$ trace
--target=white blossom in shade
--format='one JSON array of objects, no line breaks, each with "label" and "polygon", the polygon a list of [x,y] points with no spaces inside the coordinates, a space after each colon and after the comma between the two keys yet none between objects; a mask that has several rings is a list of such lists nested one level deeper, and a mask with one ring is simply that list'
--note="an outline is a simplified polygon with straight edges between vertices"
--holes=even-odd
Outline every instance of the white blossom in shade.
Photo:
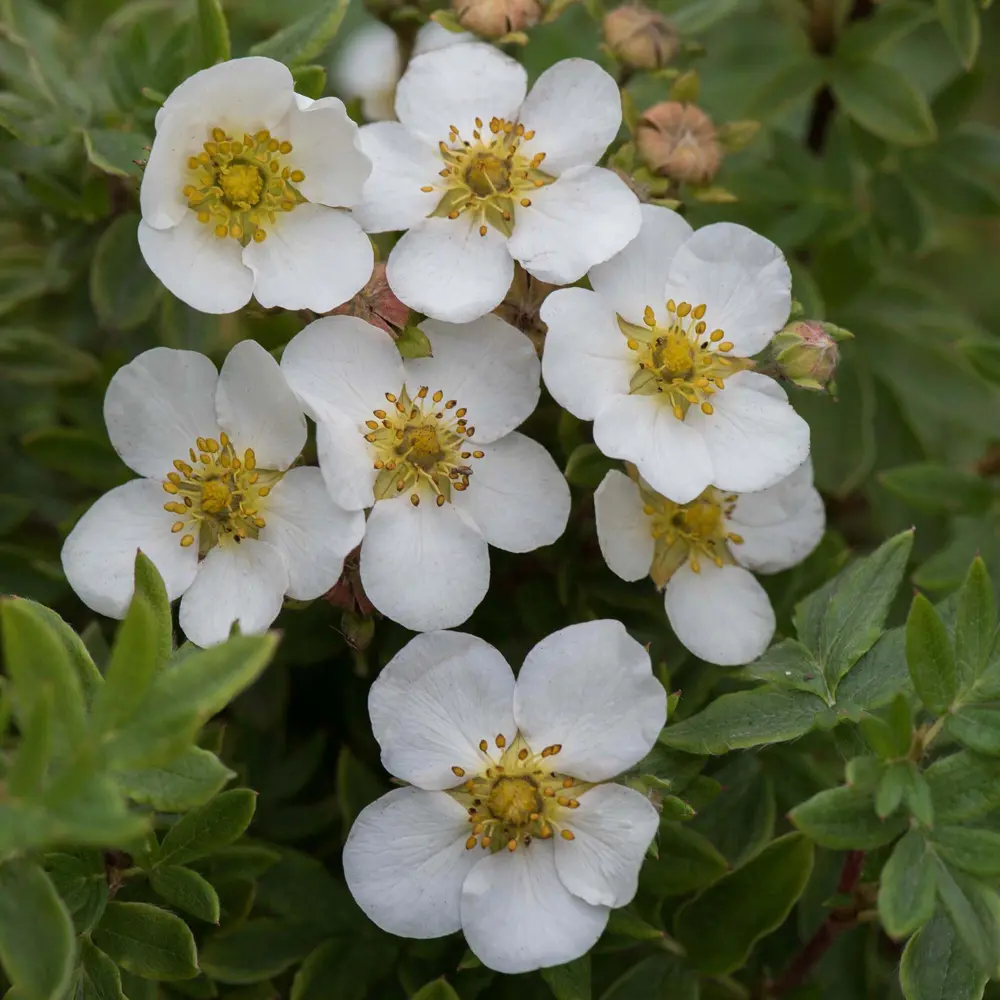
[{"label": "white blossom in shade", "polygon": [[361,811],[348,837],[342,862],[348,886],[365,913],[382,929],[407,938],[434,938],[462,930],[472,951],[487,967],[505,973],[519,973],[568,962],[587,952],[601,935],[611,910],[632,901],[643,857],[658,827],[659,814],[643,794],[611,781],[649,753],[666,719],[666,692],[652,674],[648,653],[617,621],[601,620],[567,627],[547,637],[529,652],[516,679],[500,652],[479,638],[456,632],[430,632],[415,638],[384,668],[370,690],[368,710],[386,769],[410,786],[392,791]]},{"label": "white blossom in shade", "polygon": [[341,574],[344,558],[360,541],[364,531],[363,514],[338,508],[330,498],[318,467],[292,467],[306,440],[305,418],[276,361],[255,341],[244,341],[233,347],[219,373],[209,358],[195,352],[158,347],[145,352],[114,374],[105,396],[104,413],[110,441],[124,462],[142,477],[105,493],[80,519],[62,546],[62,564],[69,583],[89,608],[113,618],[123,618],[132,597],[135,553],[140,548],[157,566],[171,601],[181,596],[180,626],[189,639],[202,647],[226,640],[234,620],[244,633],[264,632],[277,616],[285,596],[303,600],[315,599],[332,587]]},{"label": "white blossom in shade", "polygon": [[630,475],[609,471],[595,493],[598,538],[604,558],[613,572],[629,582],[649,576],[663,592],[667,616],[679,640],[700,659],[725,666],[745,664],[759,657],[769,645],[775,629],[775,617],[769,599],[753,573],[776,573],[803,561],[818,544],[825,529],[824,505],[814,485],[810,460],[774,486],[754,494],[726,494],[711,486],[692,502],[677,505],[656,492],[630,468]]},{"label": "white blossom in shade", "polygon": [[543,358],[543,378],[553,398],[577,417],[594,421],[594,441],[604,454],[632,462],[652,488],[676,503],[690,503],[711,484],[726,492],[755,492],[776,484],[803,463],[809,452],[809,425],[791,408],[779,383],[753,370],[751,356],[761,351],[784,324],[790,310],[791,277],[779,248],[743,226],[718,222],[694,232],[682,217],[662,207],[643,205],[640,235],[616,257],[589,270],[592,289],[558,289],[545,300],[539,314],[548,327]]},{"label": "white blossom in shade", "polygon": [[156,115],[156,135],[144,173],[140,194],[139,246],[149,267],[172,293],[203,313],[226,313],[241,309],[253,296],[262,306],[329,311],[350,298],[365,284],[374,266],[371,242],[347,209],[359,202],[372,165],[358,147],[358,129],[337,97],[313,101],[294,92],[292,75],[284,64],[259,56],[224,62],[194,74],[173,91]]},{"label": "white blossom in shade", "polygon": [[397,86],[395,108],[399,122],[374,123],[361,129],[361,146],[374,163],[357,217],[369,232],[407,230],[388,258],[387,278],[397,297],[416,310],[448,322],[466,322],[490,311],[502,301],[511,283],[515,260],[541,281],[563,284],[578,280],[590,267],[613,256],[636,235],[641,221],[638,200],[616,173],[595,166],[621,125],[620,93],[613,79],[595,63],[580,59],[561,60],[542,74],[528,95],[525,68],[490,45],[475,42],[421,54],[412,60]]},{"label": "white blossom in shade", "polygon": [[403,360],[389,334],[352,316],[325,317],[309,325],[286,346],[281,362],[286,378],[308,414],[316,421],[319,463],[334,502],[351,510],[371,509],[360,554],[360,575],[366,594],[379,612],[418,632],[449,627],[465,622],[489,588],[489,544],[510,552],[526,552],[554,542],[566,527],[570,506],[569,487],[545,448],[513,430],[533,412],[539,396],[539,362],[529,338],[496,316],[489,315],[461,326],[427,320],[420,327],[430,340],[434,357]]}]

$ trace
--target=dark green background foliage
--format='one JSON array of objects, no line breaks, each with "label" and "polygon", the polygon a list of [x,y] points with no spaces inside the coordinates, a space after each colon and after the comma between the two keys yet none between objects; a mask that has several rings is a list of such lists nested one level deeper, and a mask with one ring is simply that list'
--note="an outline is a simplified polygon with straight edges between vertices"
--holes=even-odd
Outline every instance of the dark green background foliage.
[{"label": "dark green background foliage", "polygon": [[[310,0],[50,0],[0,0],[0,593],[5,677],[0,692],[0,963],[13,1000],[356,999],[485,1000],[749,1000],[753,998],[967,1000],[1000,994],[1000,866],[1000,667],[993,580],[1000,580],[1000,351],[998,62],[998,22],[971,0],[667,0],[685,44],[674,71],[631,78],[626,117],[671,94],[696,99],[719,123],[755,119],[764,126],[746,149],[727,158],[712,192],[679,192],[694,225],[723,218],[747,223],[783,247],[806,315],[852,329],[837,377],[838,398],[791,390],[811,426],[816,477],[828,506],[829,535],[804,565],[766,581],[780,621],[775,647],[739,672],[695,662],[668,632],[661,599],[648,584],[625,585],[606,569],[596,545],[591,494],[606,468],[582,425],[545,400],[526,427],[566,468],[575,493],[569,529],[558,545],[523,557],[494,552],[492,591],[465,628],[495,643],[514,664],[549,631],[592,617],[618,617],[644,643],[673,698],[662,741],[628,780],[662,799],[663,823],[634,904],[616,913],[592,956],[539,974],[502,978],[476,965],[458,936],[430,943],[392,940],[363,919],[339,877],[339,849],[357,811],[388,788],[364,709],[370,680],[408,637],[400,627],[321,600],[283,612],[278,637],[235,637],[217,649],[174,648],[169,609],[156,570],[139,558],[136,597],[122,626],[95,620],[71,594],[58,565],[62,537],[98,494],[130,477],[108,443],[100,413],[105,384],[119,366],[154,345],[193,348],[219,360],[246,336],[278,349],[309,317],[250,309],[225,318],[197,314],[162,290],[135,245],[140,168],[158,101],[193,70],[255,50],[289,62],[304,93],[327,93],[325,69],[362,10]],[[533,76],[559,58],[578,54],[602,60],[597,2],[571,6],[518,49]],[[405,35],[430,9],[383,4]]]}]

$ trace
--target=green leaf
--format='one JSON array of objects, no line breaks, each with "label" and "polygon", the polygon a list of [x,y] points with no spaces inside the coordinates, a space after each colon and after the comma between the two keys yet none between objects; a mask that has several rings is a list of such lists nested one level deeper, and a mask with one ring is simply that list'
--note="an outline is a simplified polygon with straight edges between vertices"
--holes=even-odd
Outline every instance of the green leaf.
[{"label": "green leaf", "polygon": [[127,902],[110,902],[100,924],[92,934],[92,941],[110,956],[123,968],[136,975],[150,980],[167,981],[194,978],[198,973],[198,958],[194,939],[190,930],[183,920],[167,910],[147,903]]},{"label": "green leaf", "polygon": [[92,944],[88,937],[82,937],[79,942],[81,962],[75,974],[64,1000],[126,1000],[123,994],[120,973],[114,961]]},{"label": "green leaf", "polygon": [[726,859],[705,836],[683,825],[664,821],[660,826],[658,841],[660,860],[648,862],[643,868],[640,876],[643,887],[653,895],[662,896],[680,895],[710,885],[728,871],[729,865]]},{"label": "green leaf", "polygon": [[700,993],[698,975],[673,954],[657,954],[641,960],[613,982],[601,996],[600,1000],[645,1000],[655,998],[674,1000],[698,1000]]},{"label": "green leaf", "polygon": [[418,326],[410,325],[405,328],[396,339],[396,346],[399,353],[403,358],[415,359],[433,357],[432,346],[428,337]]},{"label": "green leaf", "polygon": [[216,755],[206,750],[193,746],[168,764],[155,768],[115,772],[113,778],[118,787],[135,802],[148,805],[157,810],[167,812],[184,812],[205,804],[222,789],[224,785],[237,775],[220,761]]},{"label": "green leaf", "polygon": [[978,4],[973,0],[936,0],[936,9],[943,28],[965,69],[970,70],[974,66],[981,41],[981,30]]},{"label": "green leaf", "polygon": [[945,731],[954,739],[971,750],[990,755],[1000,755],[1000,703],[990,705],[965,705],[960,707],[945,719]]},{"label": "green leaf", "polygon": [[954,867],[969,874],[986,878],[1000,877],[1000,833],[991,830],[954,826],[944,826],[935,830],[932,837],[935,848],[942,858]]},{"label": "green leaf", "polygon": [[980,375],[992,382],[996,383],[1000,382],[1000,344],[993,341],[983,340],[962,341],[959,346],[963,354],[972,364]]},{"label": "green leaf", "polygon": [[191,29],[189,60],[191,73],[230,59],[230,36],[225,14],[220,0],[197,0],[197,18]]},{"label": "green leaf", "polygon": [[82,131],[83,140],[88,160],[101,171],[117,176],[138,179],[142,176],[142,171],[135,161],[146,162],[151,144],[149,138],[142,133],[90,128]]},{"label": "green leaf", "polygon": [[903,796],[906,804],[912,816],[922,825],[926,827],[932,826],[934,822],[934,808],[931,790],[927,781],[917,764],[912,761],[906,761],[906,777]]},{"label": "green leaf", "polygon": [[954,924],[959,937],[978,966],[992,977],[1000,976],[1000,897],[992,888],[958,873],[953,873],[945,864],[938,862],[937,887],[939,898]]},{"label": "green leaf", "polygon": [[19,998],[26,1000],[59,1000],[69,983],[76,960],[75,933],[70,915],[48,876],[37,864],[25,859],[13,859],[0,864],[0,961]]},{"label": "green leaf", "polygon": [[292,70],[295,92],[315,100],[321,98],[325,92],[327,80],[327,72],[325,67],[321,65],[297,65]]},{"label": "green leaf", "polygon": [[43,786],[52,751],[52,697],[50,688],[45,688],[36,700],[26,724],[22,730],[20,743],[7,775],[7,790],[13,797],[30,797],[39,793]]},{"label": "green leaf", "polygon": [[267,848],[246,844],[239,844],[214,851],[208,856],[192,863],[192,866],[204,874],[214,883],[219,883],[236,880],[255,880],[275,865],[281,860],[281,855]]},{"label": "green leaf", "polygon": [[883,820],[892,815],[902,802],[906,787],[909,762],[903,761],[897,761],[887,767],[883,773],[876,789],[874,804],[876,815]]},{"label": "green leaf", "polygon": [[58,386],[89,382],[100,373],[100,364],[94,356],[67,343],[41,329],[23,326],[8,326],[0,330],[0,381],[10,381],[32,386]]},{"label": "green leaf", "polygon": [[209,923],[218,924],[220,915],[220,907],[218,895],[210,883],[195,871],[181,866],[173,865],[158,865],[150,872],[150,886],[162,899],[173,907]]},{"label": "green leaf", "polygon": [[642,941],[663,940],[665,931],[652,925],[638,915],[631,906],[611,910],[607,927],[607,933]]},{"label": "green leaf", "polygon": [[726,875],[676,912],[674,923],[674,935],[687,950],[687,960],[704,973],[722,974],[735,970],[744,964],[755,942],[781,925],[804,890],[813,867],[813,845],[799,833],[790,833],[774,841],[740,868]]},{"label": "green leaf", "polygon": [[183,816],[167,833],[162,842],[157,866],[168,864],[176,865],[203,856],[218,848],[226,846],[236,841],[249,825],[255,813],[257,794],[249,789],[234,789],[221,793],[204,806]]},{"label": "green leaf", "polygon": [[427,983],[411,996],[411,1000],[460,1000],[459,995],[445,979],[441,978]]},{"label": "green leaf", "polygon": [[977,556],[972,563],[958,595],[958,606],[954,636],[956,668],[960,693],[966,691],[984,671],[992,648],[996,627],[996,607],[993,587],[983,559]]},{"label": "green leaf", "polygon": [[293,981],[290,1000],[361,1000],[363,996],[376,995],[370,989],[379,981],[391,973],[395,952],[394,944],[383,935],[339,937],[322,944],[305,958]]},{"label": "green leaf", "polygon": [[858,662],[843,679],[837,689],[837,707],[847,712],[855,710],[872,710],[889,704],[898,692],[911,690],[911,686],[905,655],[905,629],[900,627],[886,631],[875,644]]},{"label": "green leaf", "polygon": [[933,18],[932,14],[921,6],[899,4],[895,6],[884,6],[879,8],[873,16],[848,23],[837,43],[837,57],[849,60],[863,60],[878,53],[904,38]]},{"label": "green leaf", "polygon": [[923,774],[930,788],[936,820],[940,824],[953,824],[975,819],[985,815],[1000,805],[1000,760],[982,756],[968,751],[962,751],[934,763]]},{"label": "green leaf", "polygon": [[958,514],[979,515],[988,511],[993,499],[993,490],[985,479],[973,473],[933,463],[915,463],[880,473],[879,480],[886,488],[914,506],[926,511]]},{"label": "green leaf", "polygon": [[36,615],[46,622],[62,643],[80,683],[86,703],[90,703],[97,691],[103,683],[103,679],[82,639],[57,613],[46,607],[31,601],[25,601],[31,607]]},{"label": "green leaf", "polygon": [[803,691],[821,698],[828,704],[832,704],[833,700],[822,671],[806,647],[794,639],[786,639],[768,648],[761,657],[743,668],[744,676],[769,683],[778,688]]},{"label": "green leaf", "polygon": [[317,9],[280,30],[270,38],[251,47],[250,55],[271,57],[290,66],[313,62],[326,49],[337,33],[348,8],[348,0],[324,0]]},{"label": "green leaf", "polygon": [[618,463],[604,456],[593,443],[584,443],[577,446],[569,456],[564,471],[565,477],[570,484],[590,490],[596,489],[602,482],[609,471],[616,468]]},{"label": "green leaf", "polygon": [[872,796],[848,787],[840,787],[822,791],[791,811],[789,818],[796,827],[821,846],[837,849],[873,849],[893,841],[907,826],[907,819],[900,814],[883,821],[877,817]]},{"label": "green leaf", "polygon": [[905,146],[915,146],[930,143],[936,138],[936,128],[928,105],[922,93],[896,69],[880,63],[844,61],[832,65],[831,85],[838,103],[847,115],[864,128],[888,142]]},{"label": "green leaf", "polygon": [[156,645],[156,660],[155,669],[158,673],[166,664],[173,650],[173,628],[170,601],[162,578],[154,563],[143,552],[137,551],[134,571],[135,593],[146,599],[155,617],[154,625],[152,629]]},{"label": "green leaf", "polygon": [[91,300],[98,318],[102,325],[115,330],[129,330],[139,326],[151,316],[162,294],[162,285],[146,264],[138,245],[137,232],[140,219],[137,214],[127,213],[117,217],[100,236],[93,254],[90,271],[90,288]]},{"label": "green leaf", "polygon": [[337,761],[337,785],[341,815],[345,824],[344,836],[346,837],[347,829],[363,808],[381,796],[386,791],[381,781],[351,751],[346,745],[341,748]]},{"label": "green leaf", "polygon": [[895,939],[905,938],[928,922],[934,913],[936,885],[936,862],[922,835],[912,829],[896,844],[888,861],[882,870],[878,895],[878,909],[880,918],[887,933]]},{"label": "green leaf", "polygon": [[954,926],[945,913],[938,911],[931,920],[912,937],[904,950],[900,970],[900,981],[906,1000],[981,1000],[988,977],[977,968],[956,934]]},{"label": "green leaf", "polygon": [[249,920],[232,930],[213,936],[204,942],[199,956],[201,967],[205,974],[223,983],[236,984],[256,983],[276,976],[303,959],[320,944],[325,936],[318,936],[315,928],[308,925],[269,918],[259,918]]},{"label": "green leaf", "polygon": [[591,976],[591,961],[589,953],[572,962],[557,966],[541,969],[541,976],[549,987],[555,1000],[591,1000],[592,995]]},{"label": "green leaf", "polygon": [[54,853],[45,855],[43,860],[50,879],[70,912],[77,932],[88,933],[99,921],[105,910],[109,896],[107,872],[102,851],[81,849],[71,853]]},{"label": "green leaf", "polygon": [[935,608],[925,596],[917,593],[912,602],[906,625],[906,655],[909,672],[914,688],[924,705],[934,713],[940,715],[946,713],[956,696],[958,687],[955,662],[950,639],[944,624]]},{"label": "green leaf", "polygon": [[32,459],[44,467],[58,473],[63,473],[83,484],[106,490],[122,484],[133,475],[114,451],[103,432],[99,435],[93,431],[77,428],[52,426],[40,428],[25,435],[21,442],[24,450]]}]

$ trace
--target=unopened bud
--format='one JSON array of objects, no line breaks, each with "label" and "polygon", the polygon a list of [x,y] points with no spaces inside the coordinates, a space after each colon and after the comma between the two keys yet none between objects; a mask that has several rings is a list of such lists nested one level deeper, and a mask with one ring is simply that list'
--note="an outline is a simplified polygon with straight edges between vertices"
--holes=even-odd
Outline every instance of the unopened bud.
[{"label": "unopened bud", "polygon": [[817,321],[804,320],[791,323],[776,335],[772,342],[772,351],[781,376],[802,388],[821,391],[830,386],[836,371],[839,359],[839,350],[837,342],[846,332]]},{"label": "unopened bud", "polygon": [[636,130],[636,143],[643,160],[653,172],[668,176],[678,181],[696,184],[706,184],[713,178],[721,165],[722,153],[713,121],[697,106],[676,102],[664,102],[654,106],[643,113]]},{"label": "unopened bud", "polygon": [[521,31],[538,23],[542,14],[542,8],[539,0],[452,0],[452,5],[458,16],[458,20],[462,27],[486,38],[499,38],[511,33]]},{"label": "unopened bud", "polygon": [[630,4],[616,8],[604,16],[603,31],[605,42],[617,60],[632,69],[653,70],[665,67],[677,53],[678,37],[673,25],[661,12],[636,4]]},{"label": "unopened bud", "polygon": [[386,277],[386,266],[384,262],[376,262],[372,275],[363,289],[347,302],[336,308],[329,314],[356,316],[394,336],[405,326],[409,315],[409,309],[394,294],[388,284]]}]

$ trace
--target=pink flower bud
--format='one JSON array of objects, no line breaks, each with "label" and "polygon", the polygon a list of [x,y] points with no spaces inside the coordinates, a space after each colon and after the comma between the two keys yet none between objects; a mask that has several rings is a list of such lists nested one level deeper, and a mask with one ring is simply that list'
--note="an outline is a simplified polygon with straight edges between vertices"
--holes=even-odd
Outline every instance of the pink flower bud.
[{"label": "pink flower bud", "polygon": [[653,172],[671,177],[676,180],[696,184],[706,184],[713,178],[721,165],[722,153],[713,121],[698,107],[677,102],[662,102],[643,112],[636,131],[636,144],[643,159]]},{"label": "pink flower bud", "polygon": [[661,13],[638,4],[628,4],[610,11],[603,19],[603,30],[605,42],[619,62],[633,69],[650,70],[662,68],[670,62],[676,53],[678,45],[677,33],[672,23]]},{"label": "pink flower bud", "polygon": [[388,285],[385,274],[386,266],[384,262],[377,262],[368,283],[352,299],[333,310],[329,315],[343,315],[356,316],[394,336],[405,326],[410,309],[398,300]]},{"label": "pink flower bud", "polygon": [[459,23],[466,29],[486,38],[499,38],[512,32],[521,31],[538,23],[542,13],[542,8],[539,0],[452,0],[452,5],[458,16]]},{"label": "pink flower bud", "polygon": [[835,338],[823,323],[815,321],[796,321],[787,326],[775,336],[772,342],[772,350],[781,375],[802,388],[822,391],[830,384],[836,371],[839,359],[839,349]]}]

